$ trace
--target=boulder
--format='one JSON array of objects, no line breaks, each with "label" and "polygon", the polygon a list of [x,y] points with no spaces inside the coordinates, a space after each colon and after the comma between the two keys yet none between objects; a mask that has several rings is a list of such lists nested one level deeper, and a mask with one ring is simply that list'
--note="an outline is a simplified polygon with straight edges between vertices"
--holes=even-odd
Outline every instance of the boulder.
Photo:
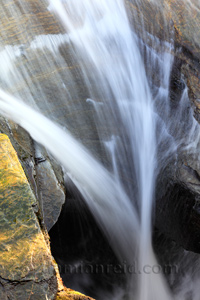
[{"label": "boulder", "polygon": [[[51,163],[48,155],[44,149],[38,145],[37,145],[35,153],[37,157],[35,158],[36,164],[35,168],[36,172],[37,184],[38,190],[39,192],[38,197],[40,204],[42,218],[46,228],[48,232],[57,221],[61,211],[62,207],[65,202],[65,192],[63,187],[61,183],[59,183]],[[62,174],[61,170],[59,174]],[[56,170],[56,166],[54,165]]]},{"label": "boulder", "polygon": [[21,300],[30,299],[54,299],[57,292],[57,281],[56,274],[49,246],[47,245],[36,215],[33,208],[37,206],[37,202],[32,191],[21,166],[18,160],[17,155],[6,135],[0,134],[0,193],[1,197],[0,206],[0,280],[0,291],[1,299],[17,299]]}]

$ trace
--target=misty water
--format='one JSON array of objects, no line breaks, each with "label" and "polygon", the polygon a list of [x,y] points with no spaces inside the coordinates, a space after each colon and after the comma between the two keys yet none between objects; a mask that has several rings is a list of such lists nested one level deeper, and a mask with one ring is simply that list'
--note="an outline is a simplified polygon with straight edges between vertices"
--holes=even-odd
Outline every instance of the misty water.
[{"label": "misty water", "polygon": [[[103,232],[120,263],[130,265],[137,260],[138,272],[126,274],[126,284],[118,292],[117,284],[109,299],[127,299],[148,300],[167,299],[198,299],[198,285],[189,281],[191,270],[186,271],[183,277],[179,278],[177,287],[172,290],[173,278],[167,278],[163,272],[156,272],[160,267],[153,249],[152,240],[156,183],[158,174],[171,160],[176,158],[178,148],[190,149],[199,143],[198,125],[193,118],[188,97],[187,86],[185,82],[179,105],[172,113],[169,102],[169,84],[173,61],[173,31],[167,33],[168,37],[167,41],[163,41],[142,30],[138,36],[130,24],[123,0],[78,0],[68,1],[50,0],[48,8],[56,17],[65,29],[65,33],[56,35],[39,35],[31,41],[28,50],[22,45],[1,47],[0,58],[2,62],[1,77],[3,82],[0,94],[0,108],[1,114],[17,123],[28,131],[34,140],[44,146],[60,163],[64,170],[66,178],[70,178],[84,199],[99,227]],[[90,108],[93,115],[94,129],[100,142],[101,151],[106,157],[103,163],[76,137],[67,122],[51,118],[47,111],[51,104],[56,108],[56,104],[49,103],[48,96],[41,83],[31,82],[30,70],[32,51],[37,51],[43,55],[47,68],[63,67],[66,63],[59,51],[61,45],[72,46],[72,60],[78,64],[80,75],[87,89],[86,97],[81,99],[84,106]],[[73,97],[68,89],[68,83],[59,77],[60,86],[57,86],[58,94],[64,95],[60,102],[74,110]],[[20,68],[16,63],[25,54],[30,65]],[[13,85],[24,84],[23,92],[9,93]],[[46,110],[44,115],[40,105],[35,101],[36,89]],[[160,83],[154,87],[151,75],[156,72]],[[186,114],[187,107],[187,124],[179,126]],[[186,138],[184,134],[186,127],[190,129],[190,133]],[[145,39],[151,40],[152,47],[144,43]],[[193,290],[192,298],[185,298]],[[40,66],[40,56],[37,56],[38,66]],[[72,83],[76,94],[76,82]],[[99,299],[106,298],[102,292]],[[190,255],[185,252],[185,256],[190,260]]]}]

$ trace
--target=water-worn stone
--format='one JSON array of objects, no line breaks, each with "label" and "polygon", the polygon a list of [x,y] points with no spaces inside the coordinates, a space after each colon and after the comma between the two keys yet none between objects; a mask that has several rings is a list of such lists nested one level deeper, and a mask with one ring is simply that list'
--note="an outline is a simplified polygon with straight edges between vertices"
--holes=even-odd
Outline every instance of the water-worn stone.
[{"label": "water-worn stone", "polygon": [[48,231],[52,228],[52,227],[57,221],[61,211],[63,205],[65,201],[65,194],[62,188],[57,179],[50,163],[47,159],[37,165],[36,168],[37,172],[38,188],[39,186],[40,195],[39,195],[41,203],[43,215],[45,225]]},{"label": "water-worn stone", "polygon": [[57,282],[56,275],[52,260],[50,249],[46,243],[37,218],[33,210],[36,201],[22,168],[18,160],[17,155],[6,135],[0,134],[0,289],[1,299],[14,299],[18,300],[37,299],[54,299],[57,292]]}]

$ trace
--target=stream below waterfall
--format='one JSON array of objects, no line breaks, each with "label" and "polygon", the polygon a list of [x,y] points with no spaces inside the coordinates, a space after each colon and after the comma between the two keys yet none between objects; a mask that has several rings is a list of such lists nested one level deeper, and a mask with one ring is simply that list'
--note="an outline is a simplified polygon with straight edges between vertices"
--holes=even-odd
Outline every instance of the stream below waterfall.
[{"label": "stream below waterfall", "polygon": [[[95,299],[132,300],[186,299],[199,300],[198,276],[190,280],[192,270],[186,266],[183,273],[179,273],[179,255],[174,255],[173,260],[167,259],[166,264],[172,265],[169,272],[164,271],[165,265],[159,257],[162,247],[158,251],[154,250],[158,241],[153,243],[155,214],[156,184],[161,173],[169,163],[176,163],[177,149],[188,149],[196,147],[199,141],[199,125],[194,119],[188,96],[188,89],[184,79],[179,103],[176,109],[171,110],[170,99],[170,78],[174,60],[174,30],[166,33],[167,38],[162,41],[152,33],[145,32],[142,28],[142,18],[140,34],[136,32],[131,24],[123,0],[49,0],[48,10],[59,20],[65,31],[61,34],[38,35],[30,43],[28,47],[23,44],[1,47],[0,56],[2,64],[1,72],[0,113],[5,117],[12,120],[24,128],[36,142],[42,145],[62,166],[69,198],[61,214],[60,225],[66,228],[66,232],[60,232],[63,246],[69,251],[70,246],[63,239],[72,239],[72,249],[67,260],[64,254],[56,259],[61,270],[65,284],[69,283],[85,293],[90,293],[88,286],[92,286],[91,290]],[[50,99],[51,95],[43,81],[39,82],[32,80],[30,66],[36,57],[37,70],[47,68],[50,75],[54,67],[63,69],[68,75],[55,75],[54,80],[60,84],[54,88],[59,100]],[[83,243],[84,253],[90,253],[90,235],[96,235],[99,240],[93,247],[98,249],[98,258],[85,255],[73,254],[79,243]],[[59,244],[59,234],[57,226],[50,231],[51,239],[57,235],[56,240]],[[11,93],[14,85],[23,85],[23,92]],[[62,48],[69,49],[70,62],[67,64]],[[71,279],[63,268],[67,266],[73,268]],[[80,234],[73,230],[73,223],[79,223]],[[66,111],[62,116],[59,109],[62,105]],[[198,260],[192,253],[191,262]],[[24,55],[27,61],[20,67]],[[60,250],[52,246],[56,255]],[[40,103],[35,101],[35,97],[40,97]],[[187,124],[182,122],[187,116]],[[75,71],[73,65],[79,65]],[[183,135],[189,129],[189,135]],[[134,3],[139,7],[139,0]],[[41,66],[39,54],[43,61]],[[186,264],[190,262],[189,254]],[[78,117],[73,115],[78,111]]]}]

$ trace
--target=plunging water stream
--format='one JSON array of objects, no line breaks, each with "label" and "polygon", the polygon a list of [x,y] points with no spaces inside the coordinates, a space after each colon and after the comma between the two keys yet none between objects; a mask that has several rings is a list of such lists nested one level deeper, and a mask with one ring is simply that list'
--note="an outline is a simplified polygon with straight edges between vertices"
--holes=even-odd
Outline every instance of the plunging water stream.
[{"label": "plunging water stream", "polygon": [[[137,274],[127,276],[128,286],[127,299],[147,300],[172,299],[161,274],[145,273],[144,266],[154,267],[157,263],[152,247],[152,214],[154,199],[156,176],[164,161],[171,155],[175,155],[177,146],[182,143],[178,130],[173,130],[168,120],[169,114],[169,107],[168,102],[170,73],[173,60],[170,52],[174,46],[169,43],[162,43],[152,36],[152,42],[160,44],[163,48],[163,52],[159,54],[154,50],[145,45],[141,46],[143,42],[137,37],[130,27],[123,1],[119,0],[72,0],[66,1],[50,0],[49,9],[58,16],[65,28],[66,34],[62,36],[40,36],[30,43],[30,49],[48,49],[52,54],[53,59],[61,66],[63,61],[58,52],[59,45],[65,42],[73,46],[73,59],[79,63],[81,75],[88,90],[88,95],[85,100],[85,105],[92,106],[96,128],[101,145],[106,153],[109,167],[107,169],[90,154],[71,134],[68,130],[56,125],[41,114],[33,110],[25,104],[0,90],[0,109],[2,114],[24,127],[34,139],[48,149],[60,162],[69,176],[82,194],[96,220],[108,239],[119,260],[124,260],[129,264],[135,260],[139,261],[139,268]],[[29,78],[25,69],[15,74],[15,67],[11,64],[21,50],[20,46],[15,48],[8,48],[1,52],[2,57],[7,58],[5,85],[7,87],[21,78]],[[140,53],[141,49],[146,51],[147,61],[158,71],[160,78],[160,85],[153,93],[150,87],[149,70],[145,70],[143,59]],[[187,87],[181,98],[187,99]],[[34,96],[28,100],[34,103]],[[181,112],[176,117],[181,118]],[[107,128],[102,132],[102,126]],[[63,82],[64,87],[68,84]]]},{"label": "plunging water stream", "polygon": [[[139,207],[139,220],[140,225],[139,252],[140,268],[149,262],[152,266],[154,262],[151,246],[151,214],[155,180],[156,152],[155,127],[155,121],[152,96],[148,84],[143,64],[136,41],[131,32],[124,6],[122,1],[85,1],[77,1],[59,2],[51,1],[51,8],[58,14],[69,33],[69,39],[74,46],[77,57],[81,62],[81,67],[86,83],[91,82],[90,74],[91,70],[95,81],[103,88],[99,92],[103,106],[99,109],[96,109],[100,122],[109,122],[111,115],[116,129],[115,135],[116,143],[113,155],[116,156],[116,163],[113,167],[115,177],[119,176],[119,165],[128,165],[130,160],[132,163],[131,170],[136,176],[137,186],[134,194],[138,196],[128,200],[133,206],[137,203]],[[144,276],[144,272],[141,276],[139,294],[138,298],[143,299],[149,298],[149,285],[153,284],[149,276]],[[131,261],[133,250],[129,249],[129,255],[125,257],[126,260]],[[81,24],[76,28],[77,19]],[[156,299],[156,294],[150,296]],[[66,7],[62,6],[66,3]]]}]

